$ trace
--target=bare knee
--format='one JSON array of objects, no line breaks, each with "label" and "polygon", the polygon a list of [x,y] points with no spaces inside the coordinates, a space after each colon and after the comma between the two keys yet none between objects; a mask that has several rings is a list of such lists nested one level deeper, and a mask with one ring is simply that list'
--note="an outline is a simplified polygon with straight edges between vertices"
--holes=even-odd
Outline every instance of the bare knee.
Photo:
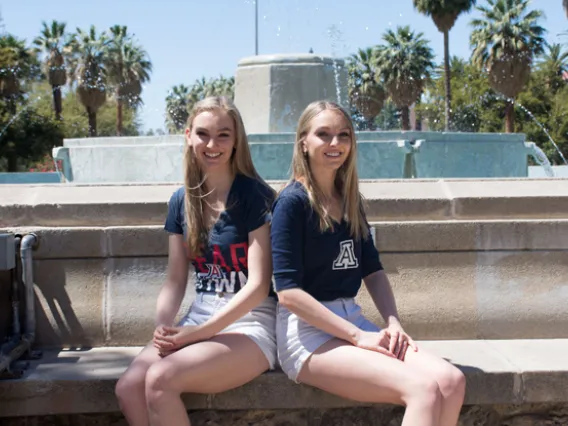
[{"label": "bare knee", "polygon": [[462,371],[450,364],[447,365],[449,366],[438,373],[436,379],[440,389],[440,391],[445,399],[450,398],[463,399],[465,395],[466,383],[466,378]]},{"label": "bare knee", "polygon": [[438,383],[435,379],[425,375],[417,375],[410,381],[409,386],[402,398],[406,405],[419,405],[425,408],[436,410],[441,405],[442,395]]},{"label": "bare knee", "polygon": [[171,385],[173,378],[172,371],[167,362],[158,362],[150,367],[146,374],[145,385],[145,389],[146,401],[150,408],[160,402],[166,395],[170,395],[175,392]]},{"label": "bare knee", "polygon": [[140,372],[135,370],[131,371],[127,370],[124,375],[120,377],[115,387],[115,394],[118,400],[120,406],[124,409],[129,407],[137,403],[140,397],[144,395],[145,379],[144,374],[139,374]]}]

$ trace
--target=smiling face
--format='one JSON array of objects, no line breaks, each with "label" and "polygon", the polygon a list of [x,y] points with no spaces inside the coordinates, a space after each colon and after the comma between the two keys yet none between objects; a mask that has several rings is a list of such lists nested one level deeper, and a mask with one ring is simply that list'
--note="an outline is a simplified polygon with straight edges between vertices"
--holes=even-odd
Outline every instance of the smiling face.
[{"label": "smiling face", "polygon": [[204,172],[228,168],[231,166],[231,161],[236,138],[234,121],[228,113],[222,110],[203,111],[195,117],[191,125],[191,129],[186,129],[186,137],[188,142],[193,149],[198,163]]},{"label": "smiling face", "polygon": [[330,171],[337,171],[346,161],[351,151],[352,141],[353,136],[351,127],[346,119],[341,112],[330,109],[326,109],[317,114],[311,121],[309,130],[306,135],[302,143],[302,149],[305,156],[307,154],[312,172],[316,173],[320,170],[326,169]]}]

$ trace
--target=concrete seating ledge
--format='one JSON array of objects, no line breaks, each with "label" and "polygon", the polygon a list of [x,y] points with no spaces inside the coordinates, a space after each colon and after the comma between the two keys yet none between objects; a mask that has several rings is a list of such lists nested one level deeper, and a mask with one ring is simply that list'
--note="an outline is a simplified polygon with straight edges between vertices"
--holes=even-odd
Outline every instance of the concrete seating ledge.
[{"label": "concrete seating ledge", "polygon": [[[543,403],[568,403],[568,339],[535,339],[531,340],[452,340],[419,342],[420,348],[442,356],[458,366],[467,375],[466,405],[522,404]],[[136,354],[140,351],[141,347],[100,347],[92,349],[49,350],[44,352],[42,359],[30,362],[30,366],[23,379],[0,381],[0,417],[58,414],[103,413],[118,411],[114,390],[116,381]],[[294,409],[311,408],[336,408],[360,405],[356,403],[336,397],[308,386],[294,384],[280,371],[266,373],[245,386],[218,395],[204,395],[188,394],[183,397],[189,409],[242,410]]]}]

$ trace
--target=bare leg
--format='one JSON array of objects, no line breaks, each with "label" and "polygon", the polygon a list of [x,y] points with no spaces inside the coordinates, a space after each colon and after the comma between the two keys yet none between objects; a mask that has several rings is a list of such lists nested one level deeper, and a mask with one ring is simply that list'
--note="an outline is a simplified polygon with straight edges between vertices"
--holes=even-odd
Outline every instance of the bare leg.
[{"label": "bare leg", "polygon": [[257,377],[269,368],[268,361],[258,345],[246,336],[239,334],[220,334],[207,341],[186,347],[154,364],[149,370],[146,376],[146,399],[148,403],[151,425],[156,426],[167,425],[186,426],[190,425],[186,410],[180,395],[185,392],[202,393],[217,393],[241,386]]},{"label": "bare leg", "polygon": [[300,382],[316,387],[333,394],[346,398],[363,402],[379,403],[380,402],[407,406],[402,426],[439,426],[441,402],[442,397],[437,382],[428,375],[422,374],[400,361],[372,351],[361,349],[337,339],[333,339],[322,346],[306,361],[298,378]]},{"label": "bare leg", "polygon": [[145,380],[146,374],[151,365],[161,360],[157,350],[152,344],[148,344],[137,356],[119,380],[116,386],[115,392],[119,403],[120,408],[130,426],[150,426],[145,395]]},{"label": "bare leg", "polygon": [[416,370],[424,374],[430,375],[438,384],[442,397],[440,420],[439,426],[456,426],[458,422],[465,395],[465,377],[461,371],[450,363],[421,349],[416,353],[410,348],[406,353],[404,362]]}]

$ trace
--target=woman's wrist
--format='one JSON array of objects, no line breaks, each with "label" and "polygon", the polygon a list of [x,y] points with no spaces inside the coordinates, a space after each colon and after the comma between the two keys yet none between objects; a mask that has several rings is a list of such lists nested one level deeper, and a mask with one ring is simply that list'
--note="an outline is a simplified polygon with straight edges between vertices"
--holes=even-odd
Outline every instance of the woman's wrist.
[{"label": "woman's wrist", "polygon": [[387,323],[389,326],[392,325],[396,325],[400,326],[401,324],[399,318],[393,315],[390,315],[388,318]]}]

